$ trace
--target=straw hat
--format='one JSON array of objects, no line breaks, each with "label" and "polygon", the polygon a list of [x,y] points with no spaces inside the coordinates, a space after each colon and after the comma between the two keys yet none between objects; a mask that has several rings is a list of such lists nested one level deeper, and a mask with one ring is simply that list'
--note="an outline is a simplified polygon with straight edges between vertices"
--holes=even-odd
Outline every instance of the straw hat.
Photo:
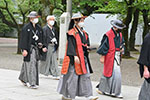
[{"label": "straw hat", "polygon": [[82,18],[86,18],[86,16],[83,16],[79,11],[78,13],[74,13],[71,19],[77,19]]},{"label": "straw hat", "polygon": [[126,27],[126,25],[124,25],[122,21],[118,20],[111,20],[111,22],[110,22],[112,26],[113,26],[119,29],[122,29]]}]

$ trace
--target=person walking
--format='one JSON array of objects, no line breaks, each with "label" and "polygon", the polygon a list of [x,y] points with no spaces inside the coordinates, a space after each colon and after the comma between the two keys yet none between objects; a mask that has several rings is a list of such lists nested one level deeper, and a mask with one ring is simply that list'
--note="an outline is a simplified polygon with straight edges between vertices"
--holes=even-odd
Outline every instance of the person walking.
[{"label": "person walking", "polygon": [[54,26],[55,22],[55,17],[52,15],[48,15],[46,19],[47,20],[47,24],[43,27],[45,46],[46,44],[47,52],[45,54],[45,59],[44,57],[42,61],[41,59],[40,69],[40,73],[46,75],[46,76],[51,75],[52,75],[53,79],[59,79],[59,74],[60,76],[58,68],[57,56],[56,52],[58,47],[59,42],[58,40],[59,36],[57,31],[56,30]]},{"label": "person walking", "polygon": [[148,26],[149,29],[147,34],[144,38],[140,54],[139,58],[137,62],[139,65],[140,73],[141,77],[144,77],[145,79],[141,88],[139,95],[138,100],[149,100],[150,98],[150,22]]},{"label": "person walking", "polygon": [[73,14],[69,27],[69,31],[67,33],[67,40],[66,53],[64,58],[62,67],[61,71],[62,77],[61,77],[59,82],[57,91],[61,94],[63,95],[62,98],[62,100],[71,100],[75,98],[77,96],[83,96],[87,98],[89,100],[96,100],[99,98],[94,96],[93,95],[92,86],[90,77],[90,73],[91,71],[88,64],[86,53],[87,53],[88,43],[88,35],[83,29],[84,23],[84,19],[85,17],[80,13],[77,13]]},{"label": "person walking", "polygon": [[38,12],[32,11],[31,11],[29,15],[27,17],[29,18],[30,22],[25,25],[24,26],[22,29],[21,33],[19,46],[21,49],[23,57],[24,57],[21,71],[19,78],[19,79],[24,85],[34,89],[38,88],[39,84],[38,67],[39,53],[39,49],[41,49],[45,52],[44,50],[46,49],[43,44],[43,32],[41,26],[36,23],[38,23],[38,19],[40,16],[36,13]]},{"label": "person walking", "polygon": [[103,74],[100,80],[100,82],[97,87],[98,88],[97,92],[101,94],[104,94],[117,97],[119,98],[123,98],[122,94],[121,93],[121,73],[120,68],[121,60],[121,56],[124,50],[124,39],[121,32],[122,29],[126,27],[125,26],[120,20],[112,20],[111,23],[113,27],[105,34],[104,35],[100,45],[97,51],[97,53],[101,55],[100,61],[103,65],[104,64]]}]

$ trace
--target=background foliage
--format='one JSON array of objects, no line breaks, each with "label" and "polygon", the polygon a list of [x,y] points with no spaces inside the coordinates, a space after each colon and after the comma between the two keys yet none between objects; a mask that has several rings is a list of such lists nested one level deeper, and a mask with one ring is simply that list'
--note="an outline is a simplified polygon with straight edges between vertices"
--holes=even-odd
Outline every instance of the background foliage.
[{"label": "background foliage", "polygon": [[[76,12],[80,11],[82,13],[87,16],[94,13],[106,13],[111,15],[118,14],[119,16],[118,18],[123,21],[126,26],[127,26],[122,32],[126,42],[126,50],[125,54],[126,56],[130,56],[130,51],[133,50],[137,50],[133,47],[135,47],[135,36],[138,24],[144,23],[143,24],[143,38],[148,32],[148,24],[150,21],[149,14],[150,16],[150,0],[72,0],[72,12]],[[46,21],[45,19],[47,15],[53,14],[56,16],[57,20],[57,27],[59,30],[59,18],[62,13],[66,11],[66,6],[67,0],[0,0],[0,33],[9,32],[13,31],[10,29],[15,28],[18,32],[18,41],[20,37],[20,32],[23,25],[28,22],[28,20],[26,16],[28,15],[30,11],[37,11],[41,16],[40,23],[42,26],[45,25]],[[132,28],[131,29],[130,34],[128,37],[129,29],[129,25],[131,24]]]}]

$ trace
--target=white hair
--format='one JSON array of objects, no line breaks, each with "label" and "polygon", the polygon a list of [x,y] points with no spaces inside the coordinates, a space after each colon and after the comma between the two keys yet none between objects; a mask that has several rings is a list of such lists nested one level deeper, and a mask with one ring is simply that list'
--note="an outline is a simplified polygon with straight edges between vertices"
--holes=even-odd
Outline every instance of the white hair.
[{"label": "white hair", "polygon": [[54,18],[55,20],[55,16],[53,15],[48,15],[46,19],[47,21],[51,18]]}]

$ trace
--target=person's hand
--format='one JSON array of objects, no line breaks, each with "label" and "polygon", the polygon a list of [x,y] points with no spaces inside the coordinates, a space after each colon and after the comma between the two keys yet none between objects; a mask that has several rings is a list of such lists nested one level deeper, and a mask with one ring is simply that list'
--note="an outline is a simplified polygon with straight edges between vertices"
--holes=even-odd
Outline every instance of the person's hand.
[{"label": "person's hand", "polygon": [[124,48],[123,47],[120,51],[122,54],[124,52]]},{"label": "person's hand", "polygon": [[89,46],[87,46],[87,51],[90,52],[89,48],[91,47]]},{"label": "person's hand", "polygon": [[26,57],[28,53],[27,50],[23,50],[22,54],[24,58],[25,57]]},{"label": "person's hand", "polygon": [[145,65],[144,68],[144,73],[143,74],[144,78],[150,78],[150,72],[149,72],[147,67]]},{"label": "person's hand", "polygon": [[145,79],[146,78],[149,78],[150,76],[150,75],[149,71],[144,71],[143,75]]},{"label": "person's hand", "polygon": [[75,63],[80,64],[80,61],[78,56],[74,56],[74,59]]},{"label": "person's hand", "polygon": [[100,61],[103,65],[104,63],[104,57],[106,56],[102,56],[100,57]]},{"label": "person's hand", "polygon": [[46,48],[42,48],[43,52],[47,52],[47,48],[45,47]]}]

